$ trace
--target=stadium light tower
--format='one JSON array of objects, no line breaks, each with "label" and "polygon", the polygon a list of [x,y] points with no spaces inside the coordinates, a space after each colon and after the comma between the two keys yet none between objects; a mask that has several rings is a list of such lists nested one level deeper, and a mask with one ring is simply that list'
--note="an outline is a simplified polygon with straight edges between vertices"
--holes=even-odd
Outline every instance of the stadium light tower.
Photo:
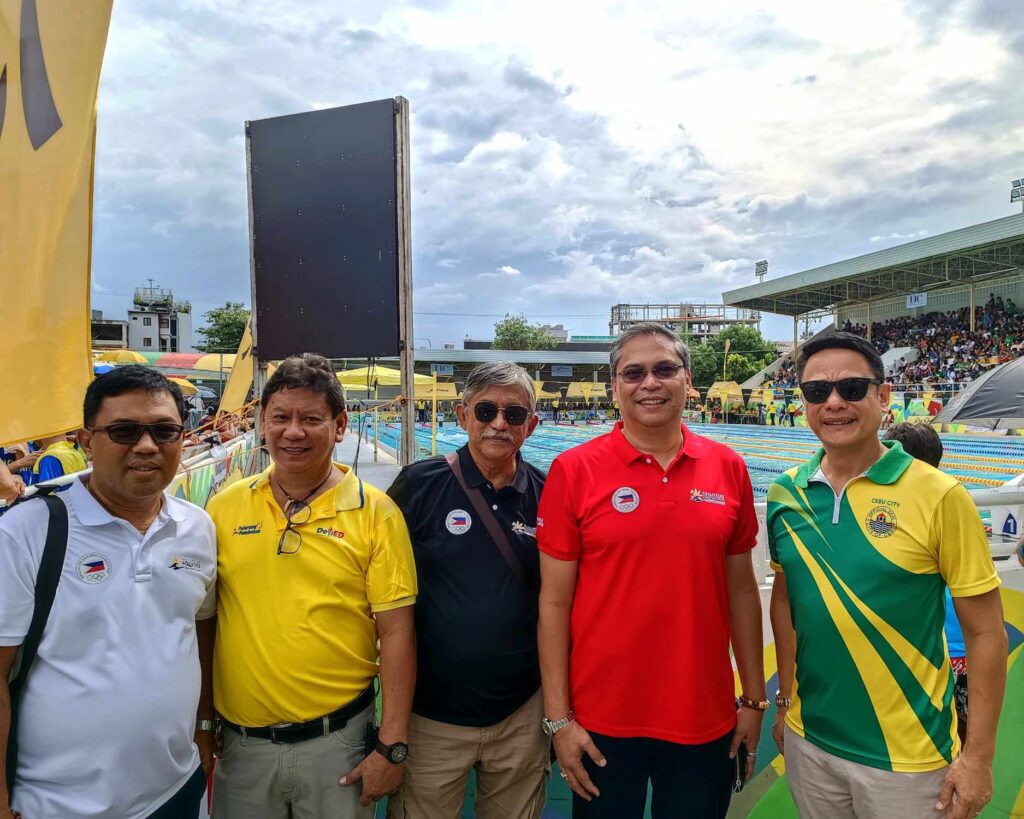
[{"label": "stadium light tower", "polygon": [[768,270],[768,264],[767,260],[762,260],[755,262],[755,275],[758,279],[759,283],[763,283],[763,280]]},{"label": "stadium light tower", "polygon": [[1020,178],[1011,181],[1011,188],[1010,203],[1021,203],[1022,207],[1022,212],[1024,212],[1024,178]]}]

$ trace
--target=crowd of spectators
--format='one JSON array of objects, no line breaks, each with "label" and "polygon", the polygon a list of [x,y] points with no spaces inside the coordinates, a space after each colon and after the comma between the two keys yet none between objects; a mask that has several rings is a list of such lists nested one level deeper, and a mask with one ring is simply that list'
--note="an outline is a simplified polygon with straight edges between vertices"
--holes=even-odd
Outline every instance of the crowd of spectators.
[{"label": "crowd of spectators", "polygon": [[[943,312],[931,312],[917,316],[906,316],[872,324],[871,340],[882,355],[891,349],[908,347],[917,349],[917,358],[904,356],[890,366],[887,375],[895,387],[900,389],[914,385],[955,390],[974,380],[992,366],[1017,358],[1024,352],[1024,314],[1012,300],[990,294],[984,306],[975,307],[975,329],[971,332],[969,308]],[[765,381],[765,387],[788,388],[798,386],[795,368],[790,358],[782,363],[773,377]],[[847,321],[840,329],[867,337],[867,326]]]}]

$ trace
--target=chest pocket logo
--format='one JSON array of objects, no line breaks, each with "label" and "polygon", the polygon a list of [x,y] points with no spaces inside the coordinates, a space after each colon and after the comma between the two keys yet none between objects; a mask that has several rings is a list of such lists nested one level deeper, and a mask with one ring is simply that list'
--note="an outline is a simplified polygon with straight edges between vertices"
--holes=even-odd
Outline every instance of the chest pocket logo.
[{"label": "chest pocket logo", "polygon": [[110,575],[112,567],[109,559],[99,553],[91,553],[84,556],[77,562],[76,573],[83,582],[94,585],[105,581]]},{"label": "chest pocket logo", "polygon": [[611,502],[614,509],[621,513],[628,513],[633,511],[639,506],[640,500],[638,492],[634,489],[630,487],[621,487],[612,494]]},{"label": "chest pocket logo", "polygon": [[472,525],[472,519],[467,511],[460,509],[455,509],[448,513],[445,523],[447,530],[452,534],[457,535],[461,535],[469,531]]},{"label": "chest pocket logo", "polygon": [[897,530],[897,519],[895,514],[890,508],[883,506],[878,506],[870,511],[866,520],[866,524],[868,529],[873,536],[882,538],[891,536]]}]

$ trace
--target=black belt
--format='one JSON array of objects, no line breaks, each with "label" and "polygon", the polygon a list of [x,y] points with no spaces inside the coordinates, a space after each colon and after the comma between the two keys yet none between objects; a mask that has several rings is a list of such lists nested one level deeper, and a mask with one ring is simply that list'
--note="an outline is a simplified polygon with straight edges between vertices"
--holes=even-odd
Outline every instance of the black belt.
[{"label": "black belt", "polygon": [[245,737],[268,739],[275,744],[300,742],[317,737],[326,736],[335,731],[344,728],[349,721],[375,702],[375,693],[373,683],[369,687],[352,701],[328,715],[304,722],[285,726],[247,727],[240,726],[227,720],[222,720],[222,724]]}]

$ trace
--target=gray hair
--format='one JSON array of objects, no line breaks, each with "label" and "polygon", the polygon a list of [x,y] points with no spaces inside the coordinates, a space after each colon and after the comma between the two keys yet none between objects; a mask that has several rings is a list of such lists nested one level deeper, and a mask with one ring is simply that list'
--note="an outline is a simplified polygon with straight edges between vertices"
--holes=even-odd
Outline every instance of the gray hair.
[{"label": "gray hair", "polygon": [[675,333],[664,326],[655,322],[642,322],[631,326],[624,330],[612,345],[610,349],[610,364],[613,377],[616,373],[618,362],[621,356],[623,347],[630,341],[638,336],[649,335],[659,336],[668,339],[673,343],[676,353],[686,370],[690,370],[690,353],[685,343],[681,341]]},{"label": "gray hair", "polygon": [[470,372],[464,384],[463,397],[463,403],[469,405],[472,397],[476,394],[491,387],[516,387],[522,390],[527,400],[527,405],[532,414],[536,408],[536,398],[533,381],[529,374],[520,366],[510,361],[498,361],[479,365]]}]

